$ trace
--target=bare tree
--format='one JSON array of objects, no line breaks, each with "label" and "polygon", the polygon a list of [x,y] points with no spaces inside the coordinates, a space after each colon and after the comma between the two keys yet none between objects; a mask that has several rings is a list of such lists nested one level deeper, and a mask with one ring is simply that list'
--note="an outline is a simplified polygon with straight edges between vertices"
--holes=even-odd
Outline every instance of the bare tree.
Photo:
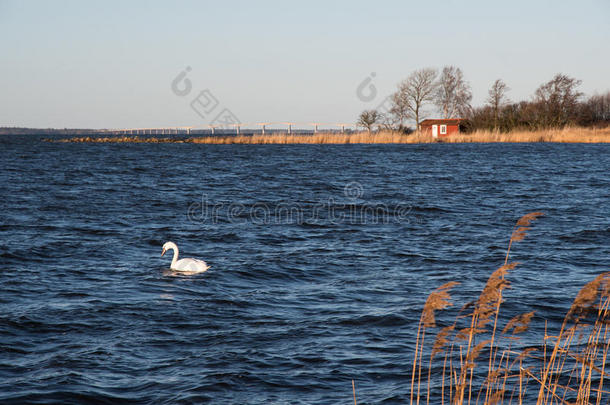
[{"label": "bare tree", "polygon": [[383,116],[376,110],[364,110],[360,115],[356,124],[367,129],[369,133],[370,133],[374,125],[380,122]]},{"label": "bare tree", "polygon": [[454,118],[460,115],[464,116],[468,114],[470,107],[470,103],[472,99],[472,95],[469,84],[464,80],[462,70],[453,66],[445,66],[442,71],[438,84],[437,91],[435,97],[435,102],[437,106],[442,113],[444,118]]},{"label": "bare tree", "polygon": [[554,78],[537,89],[534,96],[534,100],[538,107],[537,116],[539,126],[563,126],[573,121],[577,113],[578,101],[583,94],[575,89],[583,82],[563,74],[556,74]]},{"label": "bare tree", "polygon": [[586,101],[579,103],[577,121],[578,125],[585,126],[608,126],[610,123],[610,92],[606,92],[605,94],[595,94],[589,97]]},{"label": "bare tree", "polygon": [[378,129],[380,130],[391,131],[389,132],[394,131],[398,129],[398,123],[395,117],[390,113],[380,113],[380,117],[377,123],[378,123]]},{"label": "bare tree", "polygon": [[423,113],[422,108],[425,103],[433,101],[436,87],[435,81],[437,74],[437,70],[432,68],[424,68],[413,72],[409,77],[398,85],[398,90],[392,95],[392,106],[390,110],[391,114],[395,116],[401,128],[403,128],[404,121],[408,119],[414,119],[416,124],[417,129]]},{"label": "bare tree", "polygon": [[590,97],[586,103],[591,110],[593,119],[595,123],[606,123],[610,122],[610,92],[605,92],[607,93],[601,95],[597,94]]},{"label": "bare tree", "polygon": [[501,108],[508,104],[509,101],[505,94],[511,89],[500,79],[497,79],[493,84],[488,93],[487,103],[491,108],[493,113],[494,125],[494,129],[497,130],[498,126],[498,120],[499,112]]}]

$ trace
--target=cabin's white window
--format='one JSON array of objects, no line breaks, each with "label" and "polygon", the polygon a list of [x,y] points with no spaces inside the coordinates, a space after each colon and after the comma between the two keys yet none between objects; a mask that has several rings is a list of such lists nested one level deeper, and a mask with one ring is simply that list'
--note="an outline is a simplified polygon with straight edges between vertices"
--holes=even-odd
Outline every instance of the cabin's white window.
[{"label": "cabin's white window", "polygon": [[440,134],[446,134],[447,132],[447,126],[445,125],[440,125]]}]

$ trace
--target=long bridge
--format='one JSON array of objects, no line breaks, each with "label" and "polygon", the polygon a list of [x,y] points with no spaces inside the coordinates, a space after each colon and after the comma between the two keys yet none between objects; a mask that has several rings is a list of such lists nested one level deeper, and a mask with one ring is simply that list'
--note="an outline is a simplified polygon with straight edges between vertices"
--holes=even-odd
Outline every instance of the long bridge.
[{"label": "long bridge", "polygon": [[261,122],[257,123],[243,123],[224,125],[182,126],[160,127],[148,127],[120,128],[104,129],[102,132],[119,135],[177,135],[181,134],[189,135],[193,132],[210,134],[215,135],[217,131],[223,134],[264,134],[268,132],[299,133],[338,132],[343,132],[353,130],[356,126],[350,123],[323,123],[319,122],[315,123],[277,122]]}]

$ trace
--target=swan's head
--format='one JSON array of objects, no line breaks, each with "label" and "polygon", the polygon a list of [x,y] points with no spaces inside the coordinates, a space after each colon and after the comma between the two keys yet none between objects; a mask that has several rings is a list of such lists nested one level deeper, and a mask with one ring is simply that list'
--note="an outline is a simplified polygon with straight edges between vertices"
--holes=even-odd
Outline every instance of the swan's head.
[{"label": "swan's head", "polygon": [[177,245],[174,243],[170,241],[168,242],[167,242],[163,245],[161,257],[162,256],[166,253],[167,250],[173,250],[173,249],[177,250]]}]

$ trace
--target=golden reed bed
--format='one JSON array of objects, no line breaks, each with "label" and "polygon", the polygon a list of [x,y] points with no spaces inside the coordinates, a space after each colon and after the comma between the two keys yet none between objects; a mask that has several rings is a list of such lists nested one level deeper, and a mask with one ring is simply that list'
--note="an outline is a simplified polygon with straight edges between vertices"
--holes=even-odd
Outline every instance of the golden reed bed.
[{"label": "golden reed bed", "polygon": [[406,135],[397,132],[361,133],[348,134],[336,133],[294,134],[278,133],[261,135],[217,136],[194,137],[183,139],[121,136],[123,137],[79,137],[62,139],[57,142],[127,143],[189,143],[212,144],[356,144],[360,143],[377,144],[398,143],[413,144],[442,142],[447,143],[488,143],[495,142],[518,143],[544,142],[567,143],[610,143],[610,127],[599,129],[573,127],[575,128],[554,129],[535,131],[516,131],[505,133],[486,131],[478,131],[468,134],[462,134],[436,139],[428,135],[417,133]]},{"label": "golden reed bed", "polygon": [[428,135],[416,133],[408,135],[392,132],[343,134],[337,133],[323,133],[304,135],[275,134],[244,136],[203,137],[194,138],[190,141],[197,143],[220,144],[336,144],[363,143],[432,143],[436,142],[457,143],[519,142],[549,142],[572,143],[610,143],[610,128],[599,129],[577,128],[566,128],[566,129],[529,132],[524,131],[505,133],[501,133],[485,131],[479,131],[469,134],[463,134],[451,136],[440,139],[435,139]]}]

